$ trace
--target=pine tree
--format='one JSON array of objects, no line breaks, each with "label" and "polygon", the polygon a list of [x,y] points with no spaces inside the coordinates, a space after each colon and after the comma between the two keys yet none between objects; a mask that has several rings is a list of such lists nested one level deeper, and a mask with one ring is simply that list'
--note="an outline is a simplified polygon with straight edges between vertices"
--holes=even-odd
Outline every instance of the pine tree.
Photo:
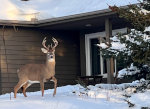
[{"label": "pine tree", "polygon": [[[117,36],[120,41],[120,43],[124,43],[126,47],[126,51],[119,51],[118,55],[117,56],[121,56],[128,57],[128,59],[131,59],[130,61],[131,63],[133,62],[139,64],[148,64],[150,65],[150,30],[148,32],[146,31],[145,30],[146,27],[150,26],[150,0],[145,0],[139,3],[140,4],[128,5],[128,6],[124,8],[120,8],[116,6],[109,6],[109,8],[113,11],[117,12],[119,16],[120,17],[125,19],[126,21],[131,23],[131,27],[135,29],[130,30],[130,33],[126,35],[118,34]],[[109,51],[111,55],[115,55],[116,56],[116,52],[117,51],[113,52],[109,49],[105,50],[104,54]],[[130,52],[130,54],[127,55],[127,52]],[[127,36],[129,37],[126,37]]]},{"label": "pine tree", "polygon": [[144,0],[144,1],[139,3],[139,4],[130,5],[126,6],[128,7],[120,8],[116,6],[109,6],[109,8],[113,11],[117,12],[119,16],[120,17],[126,19],[126,21],[131,23],[132,27],[133,28],[140,31],[144,31],[146,26],[147,28],[150,24],[150,0]]},{"label": "pine tree", "polygon": [[[137,68],[139,66],[146,65],[150,66],[150,0],[143,0],[145,1],[140,1],[140,3],[135,5],[129,5],[126,7],[121,8],[116,6],[109,6],[109,7],[112,11],[117,12],[120,18],[123,18],[132,25],[129,26],[129,28],[131,28],[128,34],[120,34],[120,33],[113,37],[117,37],[117,41],[115,40],[111,40],[113,43],[111,43],[111,46],[106,48],[102,48],[102,52],[104,57],[113,57],[117,59],[118,61],[116,61],[121,63],[118,63],[119,68],[120,66],[119,70],[124,67],[126,67],[130,65],[132,63],[136,64]],[[125,44],[123,45],[126,46],[122,49],[114,49],[113,44],[114,43]],[[147,31],[144,30],[148,27],[149,27],[149,30]],[[120,59],[121,60],[123,61],[120,62]]]}]

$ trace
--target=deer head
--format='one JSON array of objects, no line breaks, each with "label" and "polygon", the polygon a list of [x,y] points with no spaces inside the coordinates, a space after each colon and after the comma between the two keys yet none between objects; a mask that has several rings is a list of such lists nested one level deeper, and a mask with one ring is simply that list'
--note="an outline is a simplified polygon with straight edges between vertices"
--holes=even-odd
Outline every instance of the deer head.
[{"label": "deer head", "polygon": [[50,62],[55,61],[55,49],[58,44],[58,41],[54,38],[52,38],[52,40],[54,44],[54,45],[51,43],[52,44],[47,46],[45,45],[46,41],[46,36],[43,40],[42,44],[44,48],[41,48],[42,52],[47,54],[47,61]]}]

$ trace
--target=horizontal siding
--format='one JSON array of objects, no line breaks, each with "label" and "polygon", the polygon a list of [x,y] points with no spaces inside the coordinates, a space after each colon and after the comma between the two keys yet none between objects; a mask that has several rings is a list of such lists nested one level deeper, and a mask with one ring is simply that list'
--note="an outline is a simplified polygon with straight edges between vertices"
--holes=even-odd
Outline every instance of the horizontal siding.
[{"label": "horizontal siding", "polygon": [[[60,70],[59,68],[60,67],[56,68],[56,75],[66,75],[79,73],[76,71],[74,70],[77,70],[73,68],[73,69]],[[2,74],[7,74],[8,71],[9,73],[10,74],[16,74],[17,73],[17,69],[2,69],[1,77],[2,76],[4,75]],[[78,70],[79,70],[79,69],[78,68]]]},{"label": "horizontal siding", "polygon": [[[6,53],[9,55],[17,54],[20,55],[18,54],[25,55],[34,55],[32,54],[37,55],[35,54],[40,55],[38,54],[43,55],[44,55],[41,51],[41,49],[42,47],[29,46],[23,49],[23,48],[21,50],[21,48],[22,47],[24,46],[21,46],[20,47],[20,49],[18,46],[19,51],[18,49],[17,51],[17,47],[16,49],[7,49],[6,47]],[[66,47],[62,52],[62,48],[58,48],[56,49],[56,53],[58,56],[61,52],[62,53],[64,54],[61,56],[67,55],[65,56],[69,55],[67,56],[72,55],[76,52],[78,52],[78,50],[72,48],[68,48]],[[1,54],[5,54],[5,49],[1,48]],[[71,49],[68,51],[66,51],[66,49]],[[13,47],[15,48],[16,46]],[[3,47],[2,45],[1,47]],[[27,54],[28,53],[30,54]]]},{"label": "horizontal siding", "polygon": [[[18,82],[18,78],[17,75],[11,75],[9,74],[5,77],[1,78],[1,82],[6,82],[17,83]],[[65,79],[70,80],[72,80],[76,78],[76,75],[74,74],[69,74],[65,75],[61,74],[56,74],[56,78],[59,80],[57,81]]]},{"label": "horizontal siding", "polygon": [[[14,87],[12,86],[14,86],[18,83],[10,83],[12,84],[5,82],[7,83],[3,83],[2,93],[11,92],[13,92]],[[68,84],[69,83],[71,85],[77,83],[73,80],[58,80],[58,87],[61,86],[65,85],[63,84]],[[40,90],[40,84],[34,84],[30,86],[27,90],[27,91],[31,92]],[[45,83],[45,89],[50,89],[54,88],[54,83],[52,82],[47,82],[49,83]],[[20,89],[19,92],[22,92]]]},{"label": "horizontal siding", "polygon": [[[36,50],[34,51],[39,50],[40,47],[36,46],[23,46],[25,45],[19,46],[17,46],[13,45],[15,46],[10,46],[6,45],[5,48],[2,44],[1,49],[12,50]],[[42,46],[41,45],[41,47],[42,47]]]},{"label": "horizontal siding", "polygon": [[[16,36],[5,36],[6,42],[9,41],[15,41],[16,42],[21,41],[22,42],[23,41],[28,42],[32,41],[33,42],[37,42],[41,41],[40,38],[36,37],[38,38],[34,38],[32,34],[32,36],[26,36],[28,35],[24,36],[23,35],[19,36],[18,37]],[[0,37],[0,41],[3,41],[3,39],[4,38]],[[35,36],[35,35],[34,34],[34,36]]]},{"label": "horizontal siding", "polygon": [[[16,27],[18,28],[17,31],[13,31],[15,30],[11,27],[9,28],[5,28],[5,34],[4,32],[5,36],[17,37],[24,36],[31,37],[35,35],[36,35],[36,36],[40,34],[41,33],[37,32],[39,30],[32,28],[22,28]],[[0,35],[3,35],[3,32],[1,28],[0,31]]]},{"label": "horizontal siding", "polygon": [[[36,60],[34,59],[38,60],[42,61],[41,60],[45,61],[46,57],[45,53],[44,55],[37,55],[39,54],[33,55],[28,55],[30,56],[26,55],[17,55],[19,54],[13,55],[9,55],[8,53],[7,58],[9,60],[13,60],[11,61],[18,60],[26,60],[24,59],[31,60]],[[60,61],[65,61],[69,62],[71,59],[73,63],[74,62],[79,60],[75,59],[76,56],[74,54],[74,56],[70,54],[69,56],[68,54],[64,56],[69,58],[60,57],[56,55],[56,62],[57,60]],[[4,60],[6,60],[6,56],[5,55],[1,55],[1,59]]]},{"label": "horizontal siding", "polygon": [[[8,28],[5,32],[5,47],[4,45],[1,30],[0,33],[0,42],[1,48],[0,55],[1,75],[0,85],[2,93],[6,93],[12,91],[13,91],[13,87],[17,84],[18,81],[17,70],[18,69],[24,65],[29,63],[44,64],[46,58],[45,54],[41,52],[42,43],[41,45],[41,43],[44,37],[40,37],[44,34],[50,34],[55,37],[59,40],[59,44],[57,48],[56,49],[56,77],[58,80],[58,86],[60,86],[69,84],[73,84],[77,83],[75,81],[77,76],[80,72],[79,50],[78,35],[75,34],[71,32],[53,32],[42,30],[27,29],[27,28],[20,29],[16,32],[12,29]],[[35,91],[40,89],[39,84],[37,86],[36,84],[32,86],[26,91]],[[49,83],[45,83],[45,89],[53,88],[53,82],[47,82]],[[47,44],[51,42],[50,38],[48,38],[48,42]],[[6,61],[5,49],[7,55],[7,59]]]},{"label": "horizontal siding", "polygon": [[[62,85],[67,84],[70,83],[68,84],[72,84],[76,83],[74,79],[70,80],[72,79],[57,79],[58,81],[58,86],[62,86]],[[12,88],[13,89],[14,87],[17,83],[17,81],[15,82],[11,82],[11,85],[10,82],[6,82],[8,81],[4,82],[3,81],[2,87],[5,88]],[[50,82],[46,82],[45,84],[45,88],[50,86],[48,85],[50,84],[54,84],[51,80]],[[31,87],[28,88],[32,88],[38,86],[40,87],[40,84],[38,83],[34,84],[32,84]],[[12,90],[12,91],[13,91],[13,90]]]},{"label": "horizontal siding", "polygon": [[[65,69],[63,69],[67,66],[63,64],[64,65],[57,65],[57,62],[56,64],[56,71],[75,71],[81,69],[78,67],[73,66],[75,65],[66,65],[69,67]],[[8,69],[18,69],[24,65],[25,64],[8,64]],[[2,66],[1,65],[2,69],[7,69],[7,65],[5,64],[1,64]]]},{"label": "horizontal siding", "polygon": [[[19,64],[23,65],[21,64],[35,63],[41,63],[41,60],[27,60],[23,59],[25,60],[17,60],[11,61],[13,60],[7,60],[7,65],[8,64],[12,64],[21,65]],[[69,60],[65,62],[64,60],[64,62],[60,61],[57,61],[56,65],[57,64],[59,66],[63,65],[66,66],[74,66],[75,64],[75,66],[79,64],[80,63],[77,63],[73,62]],[[5,64],[6,62],[6,61],[2,61],[2,64]]]},{"label": "horizontal siding", "polygon": [[[13,60],[11,61],[15,60],[19,60],[28,59],[32,60],[36,59],[43,60],[45,57],[45,55],[39,55],[41,56],[35,55],[28,55],[30,56],[22,55],[7,55],[7,59],[9,60]],[[1,55],[1,58],[2,60],[6,60],[6,56],[5,55]]]},{"label": "horizontal siding", "polygon": [[[21,46],[41,46],[38,41],[36,42],[32,41],[28,42],[30,41],[5,41],[5,44],[11,46],[15,46],[13,45],[18,46],[16,45]],[[0,41],[1,44],[3,42],[1,41]]]}]

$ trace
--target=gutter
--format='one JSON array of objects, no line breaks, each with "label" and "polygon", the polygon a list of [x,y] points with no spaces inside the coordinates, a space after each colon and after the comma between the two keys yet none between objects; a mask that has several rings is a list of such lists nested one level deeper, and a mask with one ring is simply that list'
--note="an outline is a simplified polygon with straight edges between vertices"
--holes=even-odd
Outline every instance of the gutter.
[{"label": "gutter", "polygon": [[26,21],[12,20],[0,20],[0,26],[17,26],[30,27],[34,27],[34,26],[36,23],[32,21]]}]

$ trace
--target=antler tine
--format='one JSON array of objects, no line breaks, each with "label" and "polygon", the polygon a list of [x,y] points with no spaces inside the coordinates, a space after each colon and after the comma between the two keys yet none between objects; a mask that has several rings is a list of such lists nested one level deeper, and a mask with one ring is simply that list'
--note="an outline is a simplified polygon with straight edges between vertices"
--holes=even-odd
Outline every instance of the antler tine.
[{"label": "antler tine", "polygon": [[45,42],[46,44],[46,37],[45,37],[42,42],[43,47],[48,50],[49,50],[49,47],[51,46],[46,47]]},{"label": "antler tine", "polygon": [[54,41],[54,46],[51,48],[54,48],[58,45],[58,41],[53,37],[52,38],[53,43]]}]

